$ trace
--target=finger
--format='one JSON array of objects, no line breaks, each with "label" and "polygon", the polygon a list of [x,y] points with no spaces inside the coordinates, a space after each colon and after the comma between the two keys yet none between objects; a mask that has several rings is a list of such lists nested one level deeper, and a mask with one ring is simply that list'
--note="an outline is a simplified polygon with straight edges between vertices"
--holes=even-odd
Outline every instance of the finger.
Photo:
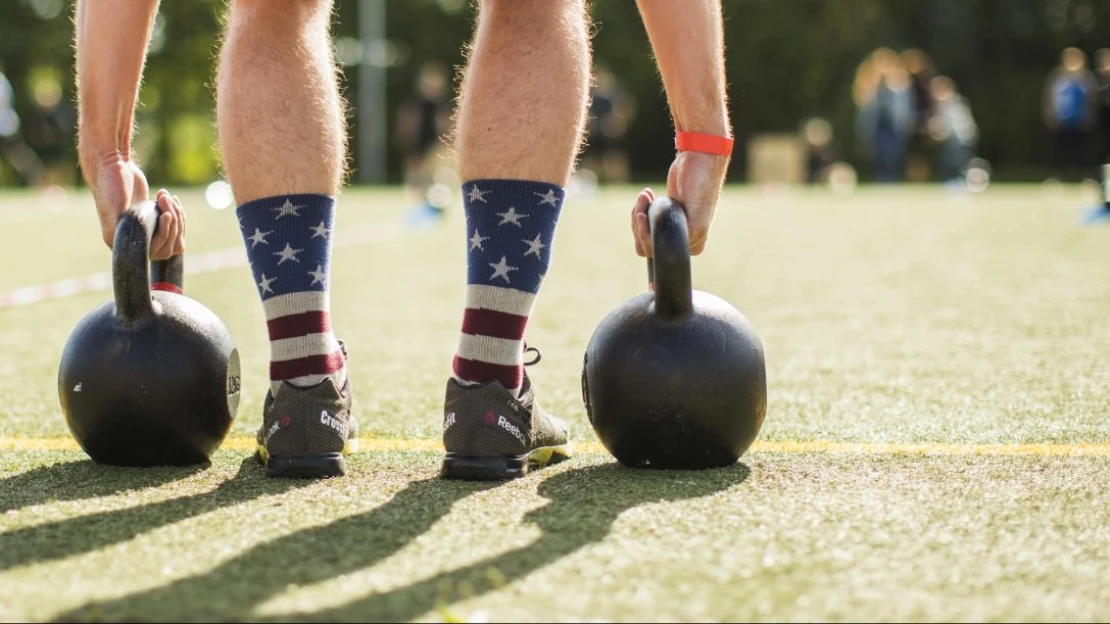
[{"label": "finger", "polygon": [[644,257],[651,257],[653,253],[651,237],[648,217],[646,213],[638,213],[636,216],[636,224],[635,228],[637,233],[638,240],[641,241],[640,247],[642,251],[640,255]]},{"label": "finger", "polygon": [[638,256],[643,256],[642,246],[639,240],[637,229],[636,215],[637,213],[634,206],[634,208],[630,213],[630,229],[632,233],[635,250]]},{"label": "finger", "polygon": [[176,211],[181,219],[181,223],[184,225],[186,222],[186,212],[184,208],[183,203],[179,196],[175,195],[171,195],[174,201],[175,212]]},{"label": "finger", "polygon": [[102,225],[102,238],[107,247],[110,249],[114,249],[115,223],[110,224],[106,223]]},{"label": "finger", "polygon": [[644,218],[646,224],[646,215],[648,208],[654,199],[654,195],[650,188],[645,188],[638,196],[631,213],[631,226],[633,234],[636,252],[640,257],[646,257],[650,252],[650,236],[645,236],[641,228],[640,217]]},{"label": "finger", "polygon": [[690,253],[695,256],[701,254],[705,249],[707,242],[707,235],[702,235],[694,239],[691,239],[690,244]]},{"label": "finger", "polygon": [[179,231],[178,235],[174,240],[174,246],[173,255],[179,255],[184,253],[185,249],[186,219],[186,214],[184,210],[183,205],[179,197],[175,195],[173,197]]},{"label": "finger", "polygon": [[181,235],[181,230],[182,224],[180,219],[176,214],[171,212],[170,214],[173,215],[170,232],[164,248],[164,258],[168,258],[172,256],[177,245],[177,242]]},{"label": "finger", "polygon": [[152,240],[150,258],[153,260],[164,260],[169,257],[173,246],[173,238],[175,234],[175,220],[172,212],[164,212],[159,216],[157,230]]},{"label": "finger", "polygon": [[647,257],[647,253],[641,240],[639,229],[639,225],[637,220],[637,216],[635,213],[631,215],[631,224],[630,224],[633,236],[635,252],[640,257]]},{"label": "finger", "polygon": [[156,230],[151,241],[151,259],[156,260],[166,259],[168,250],[172,248],[174,218],[169,193],[162,188],[155,196],[156,207],[159,213]]},{"label": "finger", "polygon": [[640,204],[639,195],[630,212],[630,230],[633,237],[634,247],[637,254],[642,257],[643,253],[637,229],[636,215],[638,214]]},{"label": "finger", "polygon": [[171,240],[170,251],[171,255],[175,255],[181,252],[185,231],[185,213],[179,196],[168,194],[167,203],[175,218],[175,231],[173,239]]}]

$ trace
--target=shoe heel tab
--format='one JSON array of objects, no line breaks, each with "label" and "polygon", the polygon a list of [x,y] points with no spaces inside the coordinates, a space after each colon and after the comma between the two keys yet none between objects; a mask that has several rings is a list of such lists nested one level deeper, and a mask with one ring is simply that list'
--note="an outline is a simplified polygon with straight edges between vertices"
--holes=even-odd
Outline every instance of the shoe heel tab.
[{"label": "shoe heel tab", "polygon": [[[320,382],[307,386],[300,386],[293,384],[288,381],[283,381],[280,388],[284,390],[288,388],[297,393],[308,393],[320,390],[330,390],[335,396],[340,398],[346,396],[337,385],[332,377],[328,376]],[[345,388],[349,388],[350,382],[349,376],[344,385]]]}]

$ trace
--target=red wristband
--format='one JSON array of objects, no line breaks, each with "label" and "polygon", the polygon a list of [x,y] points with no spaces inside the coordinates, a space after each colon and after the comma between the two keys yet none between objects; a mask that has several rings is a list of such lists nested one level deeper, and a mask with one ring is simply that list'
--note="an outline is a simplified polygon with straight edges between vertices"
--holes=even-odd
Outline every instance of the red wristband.
[{"label": "red wristband", "polygon": [[730,137],[691,132],[677,131],[675,139],[675,146],[677,151],[690,151],[730,157],[733,149],[734,139]]}]

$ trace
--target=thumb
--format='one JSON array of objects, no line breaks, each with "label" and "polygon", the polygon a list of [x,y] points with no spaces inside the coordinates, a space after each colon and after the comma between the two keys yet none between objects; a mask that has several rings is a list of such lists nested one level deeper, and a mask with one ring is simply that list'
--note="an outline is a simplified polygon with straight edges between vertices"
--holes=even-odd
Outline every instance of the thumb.
[{"label": "thumb", "polygon": [[104,242],[109,249],[114,249],[114,239],[116,227],[116,222],[108,223],[104,222],[102,225],[102,238]]},{"label": "thumb", "polygon": [[667,194],[669,197],[676,198],[680,196],[679,189],[680,175],[684,158],[684,153],[681,152],[677,154],[668,171],[667,182]]},{"label": "thumb", "polygon": [[129,206],[149,199],[149,186],[146,178],[140,167],[134,161],[130,161],[126,164],[132,177],[132,184],[130,202]]}]

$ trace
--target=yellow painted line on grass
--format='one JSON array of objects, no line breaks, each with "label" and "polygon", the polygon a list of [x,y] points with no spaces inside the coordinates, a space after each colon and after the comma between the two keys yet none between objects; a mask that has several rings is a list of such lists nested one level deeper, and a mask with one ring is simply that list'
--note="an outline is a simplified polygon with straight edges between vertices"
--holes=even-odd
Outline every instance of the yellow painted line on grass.
[{"label": "yellow painted line on grass", "polygon": [[[1110,457],[1110,443],[1034,444],[957,444],[935,443],[849,443],[814,440],[816,441],[758,441],[752,446],[751,452],[774,454],[802,454],[825,453],[871,455],[1029,456],[1065,456]],[[80,449],[74,439],[67,437],[34,438],[14,437],[0,437],[0,451],[76,451]],[[442,450],[441,441],[431,439],[367,438],[360,439],[361,451],[418,451],[433,452]],[[221,448],[240,451],[253,451],[255,447],[254,437],[237,434],[226,439]],[[586,453],[605,453],[604,447],[597,441],[574,443],[576,450]]]}]

